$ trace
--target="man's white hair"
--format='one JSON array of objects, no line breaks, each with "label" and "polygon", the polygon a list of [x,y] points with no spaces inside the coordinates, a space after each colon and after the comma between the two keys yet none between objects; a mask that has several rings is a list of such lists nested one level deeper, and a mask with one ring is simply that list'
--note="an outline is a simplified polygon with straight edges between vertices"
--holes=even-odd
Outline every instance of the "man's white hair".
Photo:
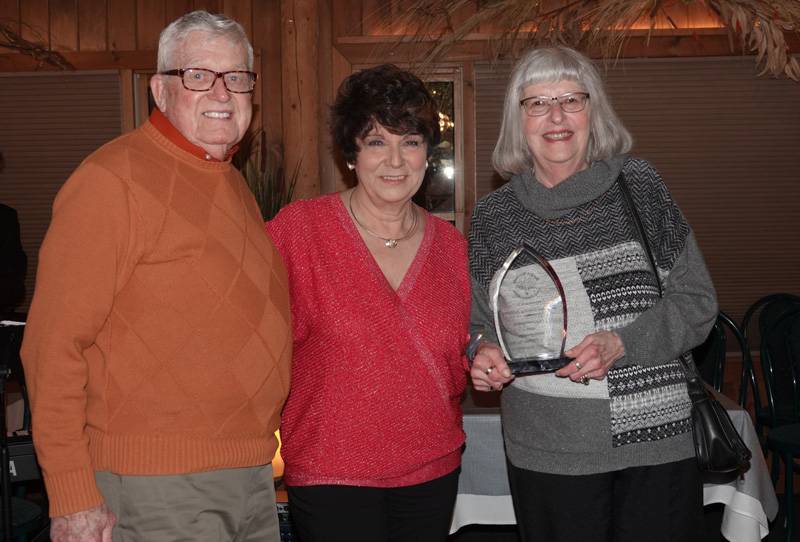
[{"label": "man's white hair", "polygon": [[174,64],[174,52],[191,32],[200,31],[228,39],[233,43],[241,44],[245,48],[247,56],[247,70],[253,70],[253,49],[243,27],[236,21],[222,14],[211,14],[202,10],[198,10],[186,14],[177,19],[167,26],[160,34],[158,49],[158,59],[157,68],[159,72],[177,68]]}]

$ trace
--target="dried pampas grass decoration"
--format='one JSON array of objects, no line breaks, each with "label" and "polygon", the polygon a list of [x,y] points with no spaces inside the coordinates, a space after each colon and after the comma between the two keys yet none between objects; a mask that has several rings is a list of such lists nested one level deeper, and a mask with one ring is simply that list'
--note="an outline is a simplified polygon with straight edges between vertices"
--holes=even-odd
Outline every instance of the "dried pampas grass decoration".
[{"label": "dried pampas grass decoration", "polygon": [[25,39],[12,29],[10,25],[0,21],[0,47],[6,48],[15,51],[28,55],[34,58],[40,66],[44,64],[48,64],[63,70],[74,70],[75,68],[59,53],[48,49],[39,43],[32,42]]},{"label": "dried pampas grass decoration", "polygon": [[[783,75],[800,82],[800,64],[790,53],[786,38],[788,33],[800,33],[800,0],[557,0],[413,0],[397,26],[415,29],[411,41],[425,48],[420,64],[426,65],[439,59],[458,42],[488,24],[493,28],[502,30],[488,37],[496,52],[512,52],[521,46],[548,44],[562,44],[586,50],[597,48],[604,58],[617,58],[626,40],[633,36],[635,25],[653,30],[658,20],[670,22],[674,29],[678,28],[666,9],[676,5],[704,7],[727,28],[733,51],[738,41],[743,51],[756,53],[756,63],[761,69],[760,74]],[[470,14],[454,23],[459,12]],[[410,39],[406,36],[400,39],[406,42]]]}]

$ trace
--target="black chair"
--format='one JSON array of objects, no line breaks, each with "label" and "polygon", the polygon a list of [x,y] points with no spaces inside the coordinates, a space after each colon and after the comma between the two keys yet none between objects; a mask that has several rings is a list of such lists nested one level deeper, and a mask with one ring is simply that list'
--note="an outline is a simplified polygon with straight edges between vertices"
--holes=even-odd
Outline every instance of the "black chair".
[{"label": "black chair", "polygon": [[787,293],[778,293],[762,297],[751,305],[744,315],[740,329],[744,337],[746,347],[740,384],[739,404],[745,407],[747,402],[748,390],[753,393],[753,408],[755,420],[755,429],[760,439],[764,443],[764,428],[769,427],[775,427],[800,421],[789,412],[784,411],[784,404],[776,405],[776,413],[771,413],[768,405],[763,402],[759,388],[757,374],[751,353],[754,346],[760,349],[765,330],[773,325],[781,316],[787,312],[800,307],[800,296]]},{"label": "black chair", "polygon": [[720,311],[709,335],[703,343],[692,350],[692,355],[701,378],[718,392],[722,392],[724,378],[728,335],[732,336],[736,342],[742,357],[742,361],[744,365],[747,348],[745,340],[739,328],[728,315]]},{"label": "black chair", "polygon": [[[30,433],[30,413],[26,387],[19,354],[24,326],[0,326],[0,403],[4,407],[0,415],[0,461],[2,493],[0,504],[2,511],[2,530],[0,530],[0,541],[25,542],[30,536],[40,534],[46,531],[48,524],[44,505],[25,498],[25,482],[40,479],[41,475],[36,460]],[[5,385],[10,376],[18,384],[22,395],[23,407],[23,425],[20,436],[7,436],[5,404],[6,400]]]},{"label": "black chair", "polygon": [[[800,467],[794,459],[800,458],[800,307],[785,313],[770,326],[765,329],[762,338],[761,356],[770,415],[770,427],[767,437],[767,448],[772,454],[772,475],[773,483],[777,483],[782,463],[785,468],[784,500],[787,530],[787,541],[794,540],[794,512],[793,475],[800,471]],[[793,417],[796,422],[787,424],[780,422]]]}]

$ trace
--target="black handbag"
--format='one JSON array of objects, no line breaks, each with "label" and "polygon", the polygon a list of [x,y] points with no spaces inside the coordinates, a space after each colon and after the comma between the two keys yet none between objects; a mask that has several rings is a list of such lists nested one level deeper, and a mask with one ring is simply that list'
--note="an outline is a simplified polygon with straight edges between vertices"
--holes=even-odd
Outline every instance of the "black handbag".
[{"label": "black handbag", "polygon": [[[695,453],[699,470],[703,472],[718,474],[742,473],[748,469],[751,453],[734,426],[726,410],[713,396],[698,375],[693,371],[685,353],[679,357],[687,382],[687,389],[692,405],[692,424]],[[626,182],[621,172],[617,181],[642,245],[647,255],[649,264],[658,284],[659,294],[663,298],[663,291],[650,244]]]},{"label": "black handbag", "polygon": [[[704,472],[724,474],[738,472],[743,472],[748,469],[751,453],[734,427],[728,414],[724,408],[711,394],[699,377],[694,375],[687,378],[687,386],[692,405],[692,421],[695,452],[699,469]],[[685,360],[681,360],[685,370]]]}]

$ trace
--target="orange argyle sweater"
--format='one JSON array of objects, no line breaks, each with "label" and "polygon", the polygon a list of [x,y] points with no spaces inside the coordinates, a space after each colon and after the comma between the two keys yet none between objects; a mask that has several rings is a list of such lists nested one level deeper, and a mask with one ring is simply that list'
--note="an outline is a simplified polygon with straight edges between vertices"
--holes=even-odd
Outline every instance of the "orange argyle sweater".
[{"label": "orange argyle sweater", "polygon": [[34,441],[49,495],[52,517],[98,506],[103,500],[94,482],[94,471],[109,471],[124,475],[165,475],[268,464],[277,448],[274,434],[288,389],[291,342],[286,269],[267,235],[253,197],[231,162],[202,160],[149,123],[112,141],[88,157],[66,182],[54,202],[52,222],[41,249],[34,297],[26,329],[22,354],[32,402]]}]

